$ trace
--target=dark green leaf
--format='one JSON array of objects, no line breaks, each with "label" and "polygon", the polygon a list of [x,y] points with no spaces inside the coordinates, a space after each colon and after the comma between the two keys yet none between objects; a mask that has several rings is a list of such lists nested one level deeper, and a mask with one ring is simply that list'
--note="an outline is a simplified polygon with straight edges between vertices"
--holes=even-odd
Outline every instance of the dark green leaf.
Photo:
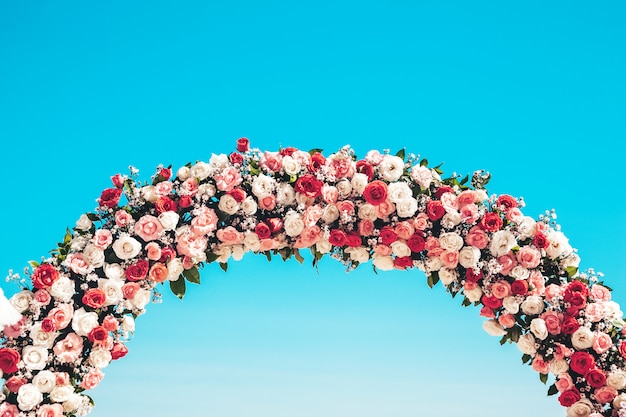
[{"label": "dark green leaf", "polygon": [[207,252],[206,255],[206,261],[207,263],[211,263],[218,259],[219,257],[220,256],[211,252]]},{"label": "dark green leaf", "polygon": [[522,362],[525,363],[526,363],[532,359],[532,357],[530,355],[526,354],[525,353],[522,357]]},{"label": "dark green leaf", "polygon": [[301,264],[304,262],[304,259],[300,253],[298,249],[294,249],[294,255],[296,260]]},{"label": "dark green leaf", "polygon": [[319,148],[314,148],[310,150],[307,152],[311,155],[315,155],[313,154],[320,152],[318,153],[322,153],[323,151],[323,149]]},{"label": "dark green leaf", "polygon": [[420,166],[427,167],[428,165],[428,160],[425,158],[421,160],[419,164]]},{"label": "dark green leaf", "polygon": [[200,284],[200,275],[198,270],[197,267],[193,267],[190,269],[184,270],[183,275],[189,282],[197,284]]},{"label": "dark green leaf", "polygon": [[228,263],[224,262],[220,262],[219,264],[221,269],[225,272],[227,272],[228,268]]},{"label": "dark green leaf", "polygon": [[539,376],[540,381],[544,384],[548,383],[547,382],[548,376],[548,374],[545,374],[541,373]]},{"label": "dark green leaf", "polygon": [[427,283],[430,288],[433,288],[439,281],[439,277],[437,273],[435,272],[434,272],[427,276]]},{"label": "dark green leaf", "polygon": [[170,281],[170,288],[174,295],[180,299],[182,300],[185,294],[186,290],[186,286],[184,277],[182,275],[175,281]]},{"label": "dark green leaf", "polygon": [[554,384],[549,387],[549,389],[547,395],[550,396],[557,394],[559,392],[555,384]]},{"label": "dark green leaf", "polygon": [[404,160],[405,158],[405,148],[403,148],[397,152],[396,155],[398,157],[399,157]]}]

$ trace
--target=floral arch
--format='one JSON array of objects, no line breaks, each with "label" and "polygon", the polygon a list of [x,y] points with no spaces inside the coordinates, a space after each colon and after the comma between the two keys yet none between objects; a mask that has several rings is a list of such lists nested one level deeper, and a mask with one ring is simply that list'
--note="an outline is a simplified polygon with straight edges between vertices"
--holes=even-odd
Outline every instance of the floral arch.
[{"label": "floral arch", "polygon": [[443,177],[442,170],[402,150],[395,154],[370,151],[360,160],[348,146],[326,157],[317,149],[306,152],[291,147],[272,152],[251,148],[246,138],[239,138],[235,151],[228,155],[213,155],[208,162],[190,163],[173,172],[171,167],[159,166],[149,182],[139,182],[137,170],[112,176],[112,187],[101,192],[96,210],[83,215],[42,263],[31,262],[27,284],[7,301],[0,292],[0,376],[5,380],[0,395],[0,417],[57,417],[89,414],[94,404],[87,392],[101,382],[106,365],[127,355],[126,342],[134,329],[134,319],[143,313],[158,285],[167,285],[182,300],[187,282],[200,283],[200,270],[205,263],[218,262],[226,271],[228,259],[240,260],[246,252],[302,260],[301,250],[311,251],[314,265],[327,254],[351,268],[371,261],[375,270],[418,268],[426,273],[429,286],[440,283],[465,306],[478,306],[487,332],[519,347],[523,361],[534,369],[543,383],[554,377],[547,394],[555,395],[569,417],[626,416],[626,326],[619,305],[611,300],[611,291],[593,271],[578,271],[579,258],[549,214],[536,220],[521,213],[523,202],[509,195],[489,196],[485,189],[490,174],[479,170],[470,177]]}]

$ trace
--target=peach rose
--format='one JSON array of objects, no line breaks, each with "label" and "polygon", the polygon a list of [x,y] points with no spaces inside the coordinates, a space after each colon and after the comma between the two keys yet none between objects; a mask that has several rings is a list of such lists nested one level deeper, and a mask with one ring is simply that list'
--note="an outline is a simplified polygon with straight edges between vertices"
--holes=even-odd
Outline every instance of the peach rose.
[{"label": "peach rose", "polygon": [[243,243],[245,235],[232,226],[227,226],[227,227],[220,229],[216,232],[216,235],[219,240],[225,244],[230,245],[234,245]]},{"label": "peach rose", "polygon": [[168,277],[169,272],[167,266],[162,263],[158,262],[151,266],[149,271],[148,278],[154,282],[160,283],[165,281]]},{"label": "peach rose", "polygon": [[155,216],[149,215],[144,215],[135,223],[134,230],[137,235],[146,242],[158,239],[163,231],[163,228],[159,220]]}]

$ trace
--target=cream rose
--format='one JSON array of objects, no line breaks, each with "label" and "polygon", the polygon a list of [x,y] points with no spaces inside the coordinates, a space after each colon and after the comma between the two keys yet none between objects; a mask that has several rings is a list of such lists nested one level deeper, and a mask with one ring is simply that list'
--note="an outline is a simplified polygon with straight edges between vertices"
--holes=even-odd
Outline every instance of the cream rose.
[{"label": "cream rose", "polygon": [[535,341],[534,337],[531,333],[527,333],[519,337],[517,344],[517,346],[522,353],[532,356],[534,356],[536,352]]},{"label": "cream rose", "polygon": [[336,183],[336,187],[338,191],[340,199],[342,199],[342,200],[347,198],[351,195],[352,191],[352,186],[350,181],[346,179],[342,179],[344,180],[341,180]]},{"label": "cream rose", "polygon": [[458,251],[462,248],[464,243],[463,238],[456,233],[442,233],[439,238],[439,243],[442,248],[446,250],[453,251]]},{"label": "cream rose", "polygon": [[480,300],[483,294],[483,292],[479,285],[474,287],[474,288],[467,290],[469,289],[464,289],[463,292],[464,294],[471,303],[476,302]]},{"label": "cream rose", "polygon": [[220,199],[218,206],[219,210],[228,214],[231,215],[235,214],[239,209],[240,205],[231,194],[223,194]]},{"label": "cream rose", "polygon": [[159,214],[158,219],[164,230],[168,231],[171,230],[175,230],[178,224],[180,216],[176,212],[169,210],[171,211],[166,211]]},{"label": "cream rose", "polygon": [[442,262],[440,258],[438,257],[428,257],[424,262],[425,272],[427,273],[436,271],[440,270],[442,266]]},{"label": "cream rose", "polygon": [[143,289],[139,289],[131,301],[132,305],[136,308],[140,310],[143,310],[148,303],[150,302],[151,298],[151,293],[149,290]]},{"label": "cream rose", "polygon": [[200,197],[206,198],[210,198],[214,196],[216,192],[216,188],[213,184],[209,183],[205,183],[198,186],[197,196]]},{"label": "cream rose", "polygon": [[49,351],[45,346],[35,345],[23,347],[22,354],[22,360],[26,368],[30,370],[43,370],[46,366],[48,359]]},{"label": "cream rose", "polygon": [[594,335],[592,331],[587,327],[581,326],[573,333],[571,337],[572,345],[575,349],[580,350],[590,349],[593,345],[594,339]]},{"label": "cream rose", "polygon": [[461,223],[462,219],[462,217],[460,213],[456,211],[452,211],[446,213],[441,220],[441,222],[442,226],[446,229],[452,229],[456,226]]},{"label": "cream rose", "polygon": [[385,155],[380,163],[378,167],[379,173],[383,179],[389,182],[393,182],[398,180],[402,175],[404,171],[404,163],[403,159],[397,156],[391,155]]},{"label": "cream rose", "polygon": [[530,275],[530,271],[522,266],[521,265],[517,265],[510,271],[509,276],[517,280],[528,279]]},{"label": "cream rose", "polygon": [[413,193],[409,186],[406,182],[395,182],[388,185],[388,196],[389,200],[395,203],[398,203],[409,198],[413,198]]},{"label": "cream rose", "polygon": [[241,206],[241,208],[244,213],[245,214],[249,216],[255,215],[258,209],[258,205],[257,203],[252,196],[248,196],[242,201]]},{"label": "cream rose", "polygon": [[181,259],[176,257],[177,258],[173,258],[167,262],[168,275],[167,280],[172,281],[176,281],[183,272],[184,268],[183,263]]},{"label": "cream rose", "polygon": [[506,230],[501,230],[494,232],[492,236],[491,235],[490,250],[491,254],[495,257],[501,256],[509,252],[513,247],[517,246],[517,242],[514,236],[510,231]]},{"label": "cream rose", "polygon": [[71,385],[57,385],[50,393],[50,400],[54,402],[61,403],[67,400],[74,392],[74,387]]},{"label": "cream rose", "polygon": [[411,254],[411,250],[405,242],[399,240],[397,241],[396,241],[391,244],[391,248],[392,252],[395,256],[402,257],[410,256]]},{"label": "cream rose", "polygon": [[49,393],[55,388],[56,384],[56,375],[52,372],[48,370],[42,370],[36,374],[33,378],[32,383],[40,392],[45,393]]},{"label": "cream rose", "polygon": [[289,175],[293,175],[297,174],[300,170],[301,169],[300,165],[297,160],[296,160],[290,156],[287,155],[283,157],[281,161],[282,167],[285,173]]},{"label": "cream rose", "polygon": [[286,234],[291,237],[299,236],[304,229],[305,225],[303,220],[301,216],[296,212],[291,211],[287,214],[284,219],[283,223]]},{"label": "cream rose", "polygon": [[29,309],[33,299],[33,293],[27,290],[23,290],[15,294],[10,298],[10,302],[13,307],[20,313],[22,313]]},{"label": "cream rose", "polygon": [[594,409],[592,403],[587,399],[581,399],[566,409],[566,417],[588,417]]},{"label": "cream rose", "polygon": [[550,245],[545,249],[546,253],[551,259],[555,259],[561,255],[565,256],[569,255],[572,251],[572,249],[568,242],[568,240],[565,236],[561,231],[551,231],[547,236],[547,238],[550,243]]},{"label": "cream rose", "polygon": [[276,200],[278,204],[286,206],[290,206],[294,203],[296,198],[296,194],[294,188],[290,184],[286,183],[280,183],[277,188],[276,196]]},{"label": "cream rose", "polygon": [[523,312],[527,315],[537,315],[541,313],[544,309],[544,300],[539,296],[533,295],[528,297],[522,302],[521,307]]},{"label": "cream rose", "polygon": [[260,199],[272,194],[275,188],[276,183],[274,179],[263,174],[259,174],[261,175],[256,176],[252,183],[252,192],[256,197]]},{"label": "cream rose", "polygon": [[365,203],[359,206],[358,205],[358,209],[357,216],[360,218],[358,219],[374,221],[377,219],[377,214],[376,207],[368,203]]},{"label": "cream rose", "polygon": [[362,173],[355,173],[351,180],[351,185],[353,190],[356,194],[360,196],[363,192],[368,183],[368,176]]},{"label": "cream rose", "polygon": [[332,223],[339,218],[339,211],[335,204],[330,204],[325,207],[321,218],[324,222],[328,224]]},{"label": "cream rose", "polygon": [[410,174],[413,181],[420,185],[420,186],[424,188],[428,188],[433,180],[433,176],[431,170],[426,167],[418,165],[414,165]]},{"label": "cream rose", "polygon": [[76,290],[74,281],[65,276],[61,276],[50,288],[50,294],[57,300],[61,302],[68,302],[72,299],[75,294]]},{"label": "cream rose", "polygon": [[534,335],[537,339],[544,340],[548,337],[548,332],[547,327],[545,321],[541,318],[535,318],[531,320],[530,326],[530,330]]},{"label": "cream rose", "polygon": [[618,369],[609,373],[607,377],[606,384],[609,386],[614,388],[618,390],[623,390],[626,386],[626,373],[622,370]]},{"label": "cream rose", "polygon": [[89,357],[89,363],[95,367],[99,369],[105,368],[111,362],[112,358],[110,351],[106,349],[100,347],[96,347],[91,350]]},{"label": "cream rose", "polygon": [[199,161],[191,167],[189,173],[190,177],[194,177],[201,181],[207,178],[210,174],[210,165],[202,161]]},{"label": "cream rose", "polygon": [[122,260],[127,260],[131,259],[135,257],[141,252],[142,246],[140,242],[133,238],[127,235],[123,235],[114,242],[112,246],[116,256]]},{"label": "cream rose", "polygon": [[120,279],[98,279],[98,288],[104,292],[106,296],[104,306],[116,305],[123,299],[122,286],[124,285],[124,281]]},{"label": "cream rose", "polygon": [[370,259],[369,252],[365,247],[359,246],[361,247],[350,247],[346,248],[345,252],[349,254],[351,260],[361,263],[365,263],[366,262]]},{"label": "cream rose", "polygon": [[503,303],[503,307],[507,310],[507,312],[514,315],[518,313],[519,311],[519,304],[515,297],[513,296],[509,296],[505,297],[502,301]]},{"label": "cream rose", "polygon": [[249,251],[256,252],[260,249],[260,240],[257,234],[252,232],[247,232],[244,237],[244,242],[243,240],[244,245]]},{"label": "cream rose", "polygon": [[502,336],[506,334],[507,333],[506,331],[501,324],[497,321],[493,319],[489,320],[488,320],[483,323],[483,328],[489,335],[494,336]]},{"label": "cream rose", "polygon": [[41,322],[35,322],[30,329],[30,336],[32,340],[33,345],[43,346],[47,349],[52,348],[55,340],[59,333],[55,331],[50,332],[46,332],[42,330]]},{"label": "cream rose", "polygon": [[43,401],[43,394],[32,383],[28,383],[23,385],[18,389],[18,393],[17,398],[19,408],[24,411],[28,411],[32,410]]},{"label": "cream rose", "polygon": [[98,318],[98,314],[94,312],[89,312],[85,311],[85,309],[81,307],[81,308],[75,311],[73,316],[71,325],[74,332],[81,336],[87,336],[90,331],[95,327],[99,325]]},{"label": "cream rose", "polygon": [[159,197],[156,191],[156,190],[155,186],[151,185],[147,185],[140,188],[140,192],[141,196],[145,201],[154,203]]},{"label": "cream rose", "polygon": [[318,241],[317,241],[315,245],[316,251],[322,254],[324,254],[329,253],[333,246],[330,243],[327,238],[323,238]]},{"label": "cream rose", "polygon": [[190,168],[186,166],[181,166],[177,171],[177,177],[182,181],[183,181],[187,180],[190,176]]},{"label": "cream rose", "polygon": [[76,222],[76,229],[80,230],[85,231],[89,230],[92,226],[93,224],[86,214],[82,214]]},{"label": "cream rose", "polygon": [[477,264],[480,259],[481,253],[479,249],[473,246],[465,246],[460,250],[459,255],[459,264],[465,268],[468,269],[476,268]]},{"label": "cream rose", "polygon": [[554,375],[559,375],[564,373],[568,371],[569,370],[569,366],[567,361],[563,359],[559,359],[561,360],[552,360],[549,365],[550,372]]},{"label": "cream rose", "polygon": [[532,217],[528,216],[524,216],[518,224],[517,231],[519,233],[521,240],[525,240],[531,238],[535,235],[536,229],[536,221]]},{"label": "cream rose", "polygon": [[380,270],[385,271],[393,270],[394,268],[394,262],[392,257],[384,255],[374,254],[373,257],[373,266]]},{"label": "cream rose", "polygon": [[230,166],[230,162],[228,156],[225,154],[212,154],[209,160],[209,166],[211,171],[220,172],[229,166]]},{"label": "cream rose", "polygon": [[124,268],[120,265],[116,263],[111,264],[105,263],[104,268],[103,267],[104,271],[106,277],[112,280],[120,280],[124,279],[125,275]]},{"label": "cream rose", "polygon": [[418,204],[415,198],[410,197],[396,203],[396,211],[399,217],[405,218],[409,218],[414,216],[418,208]]},{"label": "cream rose", "polygon": [[443,267],[439,269],[439,277],[443,285],[446,286],[450,285],[453,282],[457,281],[458,277],[458,273],[455,269],[444,267]]}]

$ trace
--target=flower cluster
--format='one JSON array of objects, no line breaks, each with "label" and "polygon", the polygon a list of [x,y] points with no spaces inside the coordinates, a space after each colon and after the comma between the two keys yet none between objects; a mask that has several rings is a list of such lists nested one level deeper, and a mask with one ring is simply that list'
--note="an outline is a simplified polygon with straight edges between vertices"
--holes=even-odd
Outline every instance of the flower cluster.
[{"label": "flower cluster", "polygon": [[479,170],[470,177],[442,177],[442,170],[411,154],[370,151],[360,160],[348,146],[326,156],[319,150],[284,148],[274,152],[251,149],[247,139],[240,138],[235,151],[181,167],[174,173],[170,167],[159,166],[149,182],[140,183],[132,166],[130,175],[113,175],[111,188],[102,191],[95,211],[82,215],[48,259],[32,264],[27,285],[9,300],[23,318],[16,324],[3,328],[0,352],[0,376],[5,379],[0,398],[1,417],[57,417],[89,414],[94,402],[85,394],[102,380],[104,367],[127,354],[126,342],[134,330],[134,319],[145,312],[146,304],[158,297],[158,285],[167,282],[174,294],[183,299],[187,282],[200,283],[199,268],[215,261],[226,271],[229,259],[240,260],[246,252],[303,260],[300,250],[310,250],[314,265],[327,255],[345,264],[348,271],[370,260],[375,270],[418,268],[426,273],[430,287],[440,282],[452,296],[461,295],[463,306],[476,305],[485,318],[484,330],[506,342],[516,343],[528,363],[544,383],[553,378],[548,394],[557,394],[569,417],[626,416],[626,351],[622,312],[594,271],[579,272],[579,258],[549,212],[536,220],[522,213],[522,200],[507,195],[489,196],[484,188],[490,175]]}]

